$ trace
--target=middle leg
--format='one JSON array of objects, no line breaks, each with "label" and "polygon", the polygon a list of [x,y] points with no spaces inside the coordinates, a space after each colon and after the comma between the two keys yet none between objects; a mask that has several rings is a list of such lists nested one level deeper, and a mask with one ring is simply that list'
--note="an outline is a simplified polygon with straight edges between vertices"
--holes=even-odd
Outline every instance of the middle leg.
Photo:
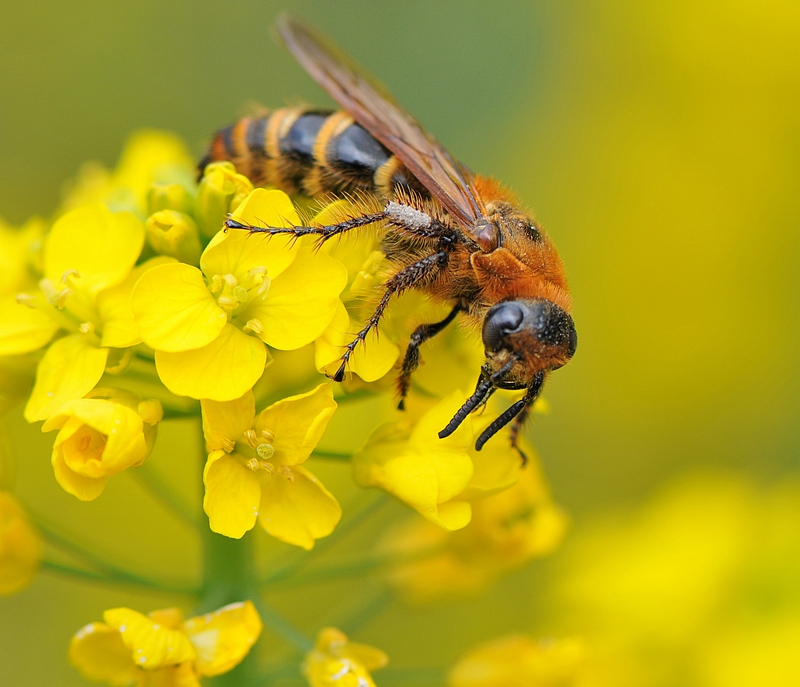
[{"label": "middle leg", "polygon": [[365,340],[369,331],[377,326],[392,297],[403,292],[409,288],[426,283],[443,268],[448,264],[448,252],[442,250],[425,257],[400,270],[385,283],[385,291],[374,312],[365,325],[356,336],[346,347],[341,359],[341,364],[333,378],[337,382],[343,381],[345,371],[348,361],[357,345]]},{"label": "middle leg", "polygon": [[398,382],[400,397],[398,409],[403,410],[405,398],[410,388],[411,376],[420,364],[420,354],[419,349],[422,344],[442,331],[454,320],[457,314],[463,310],[463,304],[459,301],[444,319],[435,323],[421,325],[415,329],[410,338],[405,354]]}]

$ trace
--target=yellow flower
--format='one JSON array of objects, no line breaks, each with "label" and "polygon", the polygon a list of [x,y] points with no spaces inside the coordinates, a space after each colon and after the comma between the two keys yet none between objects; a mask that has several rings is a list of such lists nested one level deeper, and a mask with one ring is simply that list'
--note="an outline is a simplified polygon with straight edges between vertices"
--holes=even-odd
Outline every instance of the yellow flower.
[{"label": "yellow flower", "polygon": [[69,660],[85,677],[115,685],[135,684],[139,687],[197,687],[201,676],[216,676],[229,671],[241,662],[260,635],[262,628],[260,617],[250,600],[228,605],[213,612],[184,621],[178,608],[170,608],[151,612],[148,616],[127,608],[110,609],[104,613],[104,623],[92,622],[74,634],[69,649]]},{"label": "yellow flower", "polygon": [[196,223],[189,215],[172,209],[163,209],[152,214],[145,222],[145,229],[148,243],[156,253],[173,257],[183,262],[190,264],[198,263],[202,250]]},{"label": "yellow flower", "polygon": [[581,676],[584,653],[583,642],[576,638],[537,641],[523,635],[516,635],[495,640],[476,648],[460,659],[448,675],[448,687],[569,687],[578,684]]},{"label": "yellow flower", "polygon": [[337,406],[329,385],[323,383],[313,391],[284,399],[268,407],[256,417],[254,395],[248,391],[242,398],[228,402],[202,401],[203,425],[209,455],[204,472],[205,495],[203,505],[213,531],[237,539],[253,528],[257,518],[268,533],[282,541],[309,549],[313,547],[315,540],[331,533],[341,517],[341,508],[336,500],[313,474],[301,467],[318,443]]},{"label": "yellow flower", "polygon": [[118,390],[97,388],[88,397],[64,403],[43,425],[42,431],[60,430],[55,440],[51,460],[58,483],[67,492],[84,501],[93,500],[101,494],[110,476],[143,463],[149,455],[155,442],[156,426],[161,417],[161,408],[157,401],[140,402],[132,395]]},{"label": "yellow flower", "polygon": [[[227,402],[240,397],[261,377],[267,360],[266,344],[281,350],[299,349],[321,335],[334,316],[346,278],[346,271],[339,262],[325,255],[288,245],[285,239],[240,231],[218,232],[206,248],[200,260],[200,269],[184,264],[169,264],[151,270],[141,278],[133,292],[132,307],[144,342],[156,350],[155,361],[161,381],[175,394]],[[290,200],[283,192],[258,189],[238,208],[236,216],[240,221],[281,226],[300,222]]]},{"label": "yellow flower", "polygon": [[12,594],[22,589],[31,581],[38,568],[42,554],[42,544],[39,534],[29,522],[23,509],[14,496],[7,492],[0,490],[0,595]]},{"label": "yellow flower", "polygon": [[564,537],[566,518],[560,509],[553,503],[546,485],[534,460],[530,460],[515,484],[505,491],[474,501],[472,519],[466,527],[456,532],[446,532],[428,522],[416,519],[389,532],[385,538],[387,549],[411,558],[410,562],[398,564],[390,573],[391,582],[411,601],[422,602],[448,597],[477,594],[502,575],[522,566],[533,558],[550,554]]},{"label": "yellow flower", "polygon": [[208,164],[199,185],[195,207],[195,216],[202,234],[207,238],[213,237],[221,229],[228,213],[237,208],[253,190],[253,186],[249,179],[243,175],[237,173],[233,164],[226,161]]},{"label": "yellow flower", "polygon": [[33,351],[46,344],[58,330],[65,330],[67,335],[52,342],[38,365],[35,385],[25,410],[25,417],[30,422],[47,419],[65,402],[84,397],[97,383],[108,366],[110,348],[127,348],[140,342],[129,303],[131,290],[139,277],[154,266],[170,262],[170,258],[156,258],[134,268],[144,241],[144,232],[140,221],[128,212],[113,213],[101,205],[91,205],[76,209],[62,216],[53,226],[45,241],[43,258],[44,274],[39,291],[19,297],[19,303],[11,307],[0,306],[0,354],[16,355]]},{"label": "yellow flower", "polygon": [[388,656],[378,649],[366,645],[350,642],[342,632],[335,628],[325,628],[318,633],[315,646],[306,656],[303,665],[303,672],[311,687],[376,687],[369,672],[384,667],[388,662]]},{"label": "yellow flower", "polygon": [[[349,343],[371,313],[374,302],[370,295],[378,295],[382,281],[381,276],[386,266],[385,256],[379,249],[379,235],[374,231],[372,239],[363,232],[354,239],[351,235],[327,241],[322,247],[322,251],[341,261],[348,270],[349,278],[340,303],[332,320],[324,333],[315,343],[315,363],[318,371],[333,374],[338,369],[343,346]],[[367,382],[375,381],[388,373],[397,361],[400,351],[387,317],[381,326],[379,336],[377,328],[371,332],[364,343],[356,348],[348,365],[348,370]],[[312,221],[311,225],[327,225],[336,223],[357,215],[363,210],[344,200],[337,200],[324,208]]]},{"label": "yellow flower", "polygon": [[469,501],[511,487],[519,474],[520,456],[505,442],[495,441],[480,452],[474,451],[473,417],[468,417],[454,434],[442,440],[437,435],[461,405],[465,397],[458,389],[429,410],[412,426],[413,413],[397,413],[402,419],[381,426],[374,432],[363,449],[352,458],[354,480],[360,486],[382,488],[408,504],[430,521],[448,530],[461,529],[470,521],[472,509]]}]

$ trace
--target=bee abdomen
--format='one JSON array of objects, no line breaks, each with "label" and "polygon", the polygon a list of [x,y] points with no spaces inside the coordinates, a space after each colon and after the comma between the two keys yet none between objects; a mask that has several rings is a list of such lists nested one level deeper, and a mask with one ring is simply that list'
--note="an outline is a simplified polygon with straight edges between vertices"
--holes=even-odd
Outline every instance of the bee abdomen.
[{"label": "bee abdomen", "polygon": [[418,193],[428,194],[390,151],[344,112],[283,108],[258,118],[245,118],[217,132],[207,154],[198,167],[201,174],[208,163],[228,159],[257,186],[269,185],[278,187],[291,194],[301,193],[309,196],[364,191],[390,197],[398,186],[411,187]]}]

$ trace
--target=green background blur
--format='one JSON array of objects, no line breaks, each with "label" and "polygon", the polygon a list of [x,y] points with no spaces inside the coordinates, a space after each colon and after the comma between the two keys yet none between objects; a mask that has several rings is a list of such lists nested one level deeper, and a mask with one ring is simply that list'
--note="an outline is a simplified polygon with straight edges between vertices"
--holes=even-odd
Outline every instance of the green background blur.
[{"label": "green background blur", "polygon": [[[170,129],[183,136],[199,155],[211,132],[244,113],[253,101],[270,107],[299,102],[327,105],[331,102],[271,36],[269,28],[276,11],[288,8],[319,26],[376,75],[458,158],[514,188],[552,235],[568,268],[580,345],[573,363],[553,376],[547,390],[553,413],[537,420],[532,434],[556,498],[572,515],[572,530],[560,552],[508,578],[483,599],[411,611],[393,603],[357,631],[356,638],[387,650],[395,665],[445,667],[472,644],[514,630],[543,635],[583,635],[604,654],[597,675],[619,663],[618,680],[596,684],[697,685],[800,684],[800,664],[791,658],[800,642],[800,65],[800,4],[793,0],[707,2],[604,0],[553,2],[189,2],[29,2],[0,6],[0,215],[14,222],[55,209],[62,184],[89,158],[113,165],[128,133],[142,126]],[[16,491],[33,508],[89,532],[100,548],[165,569],[196,564],[199,552],[181,527],[119,477],[95,504],[79,504],[56,487],[47,460],[52,439],[13,420],[18,461]],[[110,606],[128,604],[146,611],[181,599],[100,590],[42,575],[24,593],[0,600],[0,684],[84,684],[64,658],[69,635]],[[310,632],[351,598],[347,585],[275,601]],[[162,446],[153,458],[186,483],[179,457]],[[327,485],[348,479],[337,466],[313,467]]]}]

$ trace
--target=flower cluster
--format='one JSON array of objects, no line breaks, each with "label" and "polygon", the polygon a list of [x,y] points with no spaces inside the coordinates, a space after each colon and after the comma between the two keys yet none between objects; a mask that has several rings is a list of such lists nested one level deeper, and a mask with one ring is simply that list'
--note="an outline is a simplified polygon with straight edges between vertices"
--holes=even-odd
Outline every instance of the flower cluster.
[{"label": "flower cluster", "polygon": [[252,603],[248,601],[229,605],[211,613],[185,620],[179,609],[171,608],[154,611],[146,616],[129,608],[113,608],[104,613],[104,622],[93,622],[80,629],[72,639],[69,649],[69,659],[85,677],[115,685],[136,685],[140,687],[199,687],[198,677],[220,675],[229,671],[242,661],[261,633],[262,623]]},{"label": "flower cluster", "polygon": [[[79,501],[98,500],[112,476],[141,467],[152,456],[161,422],[194,419],[203,435],[203,527],[205,568],[201,585],[184,591],[204,609],[230,603],[217,611],[185,620],[176,607],[143,614],[128,608],[113,608],[75,634],[69,649],[70,660],[85,677],[114,684],[191,686],[235,668],[260,636],[262,619],[251,600],[261,595],[262,575],[253,568],[249,537],[238,543],[257,524],[274,539],[307,551],[334,532],[344,512],[335,495],[315,476],[331,474],[317,460],[348,460],[356,486],[383,490],[423,516],[386,534],[374,553],[391,562],[382,582],[415,602],[480,591],[503,574],[556,547],[564,531],[565,517],[553,502],[535,461],[522,471],[519,452],[501,440],[475,452],[475,438],[510,401],[501,391],[445,440],[437,435],[461,404],[483,357],[476,336],[453,327],[426,347],[403,411],[396,408],[393,373],[411,331],[421,323],[441,320],[449,307],[412,290],[392,303],[380,325],[352,355],[343,385],[324,377],[338,368],[342,351],[369,312],[391,268],[377,231],[326,243],[224,229],[228,215],[244,224],[281,226],[333,224],[359,211],[349,199],[317,207],[275,189],[256,188],[228,162],[209,164],[199,182],[182,142],[167,133],[143,132],[133,137],[114,172],[90,165],[84,168],[51,220],[33,219],[20,228],[0,226],[0,413],[24,402],[23,418],[55,434],[50,458],[56,482]],[[288,632],[305,655],[301,670],[312,687],[373,687],[371,672],[387,664],[383,651],[349,641],[340,630],[328,627],[313,642]],[[0,594],[16,592],[30,581],[43,559],[39,533],[12,494],[3,452],[0,458],[0,577]],[[89,561],[82,568],[44,554],[45,567],[52,571],[158,588],[158,583],[77,552],[75,560]],[[339,410],[367,400],[369,410],[357,417]],[[46,540],[63,549],[66,541],[40,524]],[[232,550],[238,558],[220,566]]]}]

